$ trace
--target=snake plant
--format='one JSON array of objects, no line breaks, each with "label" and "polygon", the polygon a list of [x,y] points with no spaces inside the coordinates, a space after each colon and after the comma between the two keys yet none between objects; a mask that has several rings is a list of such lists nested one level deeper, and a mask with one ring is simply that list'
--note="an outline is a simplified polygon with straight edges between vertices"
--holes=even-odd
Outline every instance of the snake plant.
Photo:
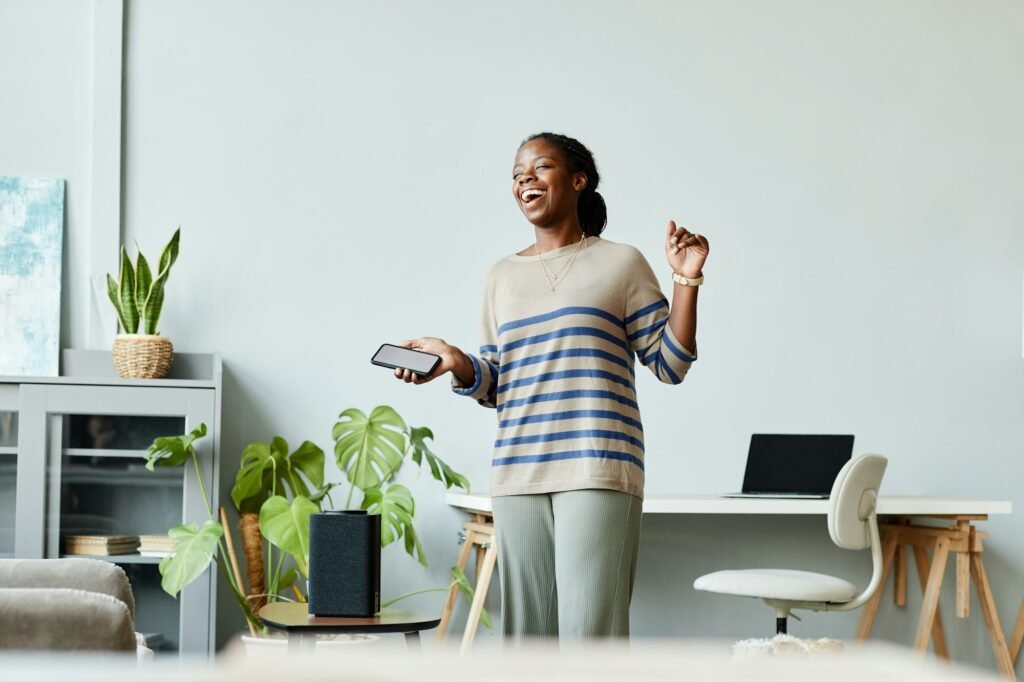
[{"label": "snake plant", "polygon": [[159,333],[157,328],[164,300],[164,289],[171,267],[177,259],[179,249],[180,231],[179,227],[161,253],[155,278],[146,259],[138,248],[138,255],[134,267],[125,248],[121,247],[119,277],[116,281],[111,275],[107,273],[107,288],[108,296],[116,311],[121,328],[128,334],[140,333],[154,335]]}]

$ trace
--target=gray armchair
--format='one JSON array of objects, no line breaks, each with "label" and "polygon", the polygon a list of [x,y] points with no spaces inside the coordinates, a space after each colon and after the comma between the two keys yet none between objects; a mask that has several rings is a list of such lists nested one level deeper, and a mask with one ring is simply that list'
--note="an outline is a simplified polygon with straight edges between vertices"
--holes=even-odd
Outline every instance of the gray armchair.
[{"label": "gray armchair", "polygon": [[8,559],[0,561],[0,649],[35,650],[71,650],[136,651],[143,657],[148,650],[138,648],[134,625],[134,601],[130,585],[124,571],[116,565],[105,561],[86,559],[65,559],[31,560]]}]

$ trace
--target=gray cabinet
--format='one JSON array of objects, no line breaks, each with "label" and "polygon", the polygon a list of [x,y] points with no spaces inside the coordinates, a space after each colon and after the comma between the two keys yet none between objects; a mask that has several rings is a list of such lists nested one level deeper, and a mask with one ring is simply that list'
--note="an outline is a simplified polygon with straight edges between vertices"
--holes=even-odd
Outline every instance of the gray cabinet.
[{"label": "gray cabinet", "polygon": [[[144,535],[165,533],[171,526],[189,522],[202,523],[208,515],[194,467],[157,468],[153,473],[143,468],[146,449],[156,436],[183,434],[205,422],[209,435],[196,444],[200,467],[213,508],[217,508],[221,375],[220,356],[204,354],[176,354],[170,377],[160,380],[121,380],[114,371],[108,351],[64,351],[61,378],[0,377],[0,555],[22,558],[51,558],[63,556],[63,536],[74,534]],[[134,554],[97,557],[120,564],[129,576],[136,601],[136,630],[147,635],[158,651],[209,654],[214,650],[216,573],[209,569],[174,600],[160,589],[159,558]]]}]

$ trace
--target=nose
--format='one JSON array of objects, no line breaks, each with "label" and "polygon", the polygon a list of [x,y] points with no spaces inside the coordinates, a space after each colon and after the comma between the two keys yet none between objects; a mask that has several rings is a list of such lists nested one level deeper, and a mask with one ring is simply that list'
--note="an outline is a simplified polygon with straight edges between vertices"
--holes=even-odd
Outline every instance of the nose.
[{"label": "nose", "polygon": [[518,181],[520,186],[524,185],[535,179],[535,176],[532,170],[524,170],[519,176]]}]

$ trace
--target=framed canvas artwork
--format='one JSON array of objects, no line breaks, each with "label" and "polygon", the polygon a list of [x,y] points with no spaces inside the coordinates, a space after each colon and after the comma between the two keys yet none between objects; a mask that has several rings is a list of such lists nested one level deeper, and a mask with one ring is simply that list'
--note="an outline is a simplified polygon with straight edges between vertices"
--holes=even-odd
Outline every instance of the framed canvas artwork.
[{"label": "framed canvas artwork", "polygon": [[62,249],[64,221],[64,180],[0,176],[0,375],[31,376],[57,376],[59,367]]}]

